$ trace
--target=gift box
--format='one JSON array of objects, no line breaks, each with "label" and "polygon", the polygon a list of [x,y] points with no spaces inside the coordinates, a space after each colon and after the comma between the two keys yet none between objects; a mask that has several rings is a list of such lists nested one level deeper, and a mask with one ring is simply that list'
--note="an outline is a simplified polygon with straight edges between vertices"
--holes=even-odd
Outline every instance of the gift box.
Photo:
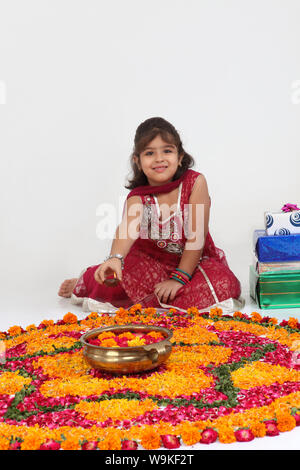
[{"label": "gift box", "polygon": [[296,270],[300,272],[300,261],[280,262],[260,262],[256,256],[254,254],[253,259],[253,265],[258,274],[258,275],[262,273],[284,271],[294,271]]},{"label": "gift box", "polygon": [[282,212],[284,211],[272,212],[265,212],[265,226],[267,235],[281,235],[300,234],[300,210],[291,210],[293,211]]},{"label": "gift box", "polygon": [[253,241],[255,252],[259,262],[281,262],[300,261],[300,234],[281,235],[269,236],[262,230],[254,230]]},{"label": "gift box", "polygon": [[250,295],[257,303],[261,309],[269,309],[292,308],[300,307],[300,271],[287,271],[271,272],[258,274],[253,266],[250,266],[250,273],[249,277],[250,287]]}]

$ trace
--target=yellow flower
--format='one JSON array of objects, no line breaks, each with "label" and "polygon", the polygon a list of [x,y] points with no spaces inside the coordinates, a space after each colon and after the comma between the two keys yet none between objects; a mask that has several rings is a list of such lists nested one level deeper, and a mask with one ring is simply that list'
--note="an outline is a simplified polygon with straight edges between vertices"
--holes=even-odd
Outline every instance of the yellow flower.
[{"label": "yellow flower", "polygon": [[15,371],[17,372],[5,372],[1,374],[0,379],[0,394],[14,394],[18,392],[22,389],[24,385],[28,385],[30,384],[32,379],[30,378],[23,377],[22,375],[19,375],[19,371]]},{"label": "yellow flower", "polygon": [[136,337],[137,338],[128,341],[128,346],[132,347],[137,346],[141,346],[146,344],[146,343],[145,339]]}]

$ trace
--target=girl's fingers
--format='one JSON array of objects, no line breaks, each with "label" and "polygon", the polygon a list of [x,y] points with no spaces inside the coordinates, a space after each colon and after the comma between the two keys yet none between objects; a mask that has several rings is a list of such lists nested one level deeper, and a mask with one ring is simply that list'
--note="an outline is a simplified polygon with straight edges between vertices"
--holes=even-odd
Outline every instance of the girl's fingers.
[{"label": "girl's fingers", "polygon": [[122,270],[121,269],[117,269],[117,278],[120,280],[118,281],[122,281]]},{"label": "girl's fingers", "polygon": [[101,284],[103,283],[102,276],[102,272],[101,268],[98,268],[96,271],[94,276],[96,281]]},{"label": "girl's fingers", "polygon": [[162,295],[162,299],[163,303],[167,303],[170,293],[170,292],[168,289],[166,292],[165,290],[163,294]]}]

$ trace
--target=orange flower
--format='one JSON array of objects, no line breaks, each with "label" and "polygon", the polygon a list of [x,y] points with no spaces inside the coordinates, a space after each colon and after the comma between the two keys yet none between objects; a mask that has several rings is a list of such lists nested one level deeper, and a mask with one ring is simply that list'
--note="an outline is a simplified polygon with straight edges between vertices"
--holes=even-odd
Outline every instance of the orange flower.
[{"label": "orange flower", "polygon": [[105,339],[111,338],[115,338],[116,337],[115,333],[114,333],[111,331],[106,331],[108,332],[103,332],[98,335],[98,339],[101,341]]},{"label": "orange flower", "polygon": [[136,314],[137,311],[141,311],[142,309],[142,305],[140,304],[135,304],[134,306],[130,307],[129,312],[129,314]]},{"label": "orange flower", "polygon": [[77,323],[78,319],[77,320],[77,316],[70,312],[68,312],[65,316],[64,314],[63,321],[67,324],[72,324]]},{"label": "orange flower", "polygon": [[276,325],[278,322],[277,318],[270,318],[268,321],[268,323],[270,323],[274,325]]},{"label": "orange flower", "polygon": [[44,320],[41,322],[41,326],[42,325],[46,327],[54,325],[54,321],[52,320]]},{"label": "orange flower", "polygon": [[252,312],[251,314],[251,318],[253,322],[255,322],[260,323],[262,319],[261,315],[257,312]]},{"label": "orange flower", "polygon": [[172,314],[176,313],[177,310],[173,308],[169,308],[169,313],[173,313]]},{"label": "orange flower", "polygon": [[153,429],[151,427],[147,427],[146,429],[142,431],[141,444],[143,448],[149,450],[158,449],[161,445],[160,435]]},{"label": "orange flower", "polygon": [[67,439],[62,441],[61,444],[61,448],[64,450],[80,450],[81,448],[78,438],[76,437],[69,436]]},{"label": "orange flower", "polygon": [[132,340],[136,338],[136,337],[132,332],[128,331],[128,332],[121,333],[119,336],[119,338],[125,338],[129,340]]},{"label": "orange flower", "polygon": [[152,337],[156,339],[163,339],[165,338],[164,335],[163,336],[160,332],[156,331],[152,331],[149,333],[147,333],[147,335]]},{"label": "orange flower", "polygon": [[87,317],[88,319],[92,319],[93,320],[98,318],[99,316],[97,312],[91,312]]},{"label": "orange flower", "polygon": [[219,441],[223,443],[227,444],[231,443],[236,442],[236,438],[234,434],[234,430],[229,426],[225,426],[227,425],[223,426],[218,430],[219,432]]},{"label": "orange flower", "polygon": [[30,324],[32,325],[28,325],[26,328],[26,331],[31,332],[29,331],[37,330],[37,328],[34,324]]},{"label": "orange flower", "polygon": [[21,450],[38,450],[43,442],[43,437],[38,434],[40,433],[36,432],[32,432],[34,433],[31,433],[27,436],[25,436],[23,441],[21,444]]},{"label": "orange flower", "polygon": [[19,371],[14,372],[10,372],[9,371],[2,373],[0,377],[0,394],[14,394],[18,392],[22,389],[24,385],[28,385],[30,384],[32,379],[30,378],[23,377],[22,375],[19,375]]},{"label": "orange flower", "polygon": [[213,308],[211,310],[210,308],[209,317],[212,318],[219,316],[217,310],[218,309]]},{"label": "orange flower", "polygon": [[112,338],[109,338],[102,340],[100,345],[103,347],[119,347],[119,346],[116,341]]},{"label": "orange flower", "polygon": [[119,437],[115,436],[107,436],[102,440],[98,442],[98,448],[101,450],[121,450],[121,440]]},{"label": "orange flower", "polygon": [[276,414],[277,424],[277,426],[280,432],[283,432],[290,431],[295,428],[296,424],[296,422],[295,418],[288,413],[279,413],[281,414]]},{"label": "orange flower", "polygon": [[199,442],[201,436],[200,435],[198,428],[192,425],[186,424],[185,424],[181,431],[181,437],[184,444],[189,445],[193,445]]},{"label": "orange flower", "polygon": [[234,311],[233,317],[240,318],[244,317],[243,316],[243,315],[240,311],[236,311],[235,313]]},{"label": "orange flower", "polygon": [[9,336],[14,336],[18,335],[22,333],[22,330],[20,326],[13,326],[9,328],[8,331]]},{"label": "orange flower", "polygon": [[199,314],[199,311],[197,307],[191,306],[193,307],[191,307],[187,309],[187,313],[190,314],[196,315]]},{"label": "orange flower", "polygon": [[9,439],[4,437],[0,437],[0,450],[8,450],[10,446],[10,444]]},{"label": "orange flower", "polygon": [[266,427],[264,423],[259,421],[257,421],[252,424],[251,425],[250,429],[255,437],[264,437],[266,434]]},{"label": "orange flower", "polygon": [[289,326],[294,329],[298,328],[297,327],[298,321],[296,318],[290,317],[288,321],[288,326]]}]

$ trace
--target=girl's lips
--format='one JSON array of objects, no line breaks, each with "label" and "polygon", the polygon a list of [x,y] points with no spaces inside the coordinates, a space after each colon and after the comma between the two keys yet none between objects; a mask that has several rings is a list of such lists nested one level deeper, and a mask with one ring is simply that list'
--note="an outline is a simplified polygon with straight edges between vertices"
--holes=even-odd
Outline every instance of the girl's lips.
[{"label": "girl's lips", "polygon": [[154,168],[154,171],[158,172],[162,172],[168,167],[163,166],[165,167],[158,167]]}]

